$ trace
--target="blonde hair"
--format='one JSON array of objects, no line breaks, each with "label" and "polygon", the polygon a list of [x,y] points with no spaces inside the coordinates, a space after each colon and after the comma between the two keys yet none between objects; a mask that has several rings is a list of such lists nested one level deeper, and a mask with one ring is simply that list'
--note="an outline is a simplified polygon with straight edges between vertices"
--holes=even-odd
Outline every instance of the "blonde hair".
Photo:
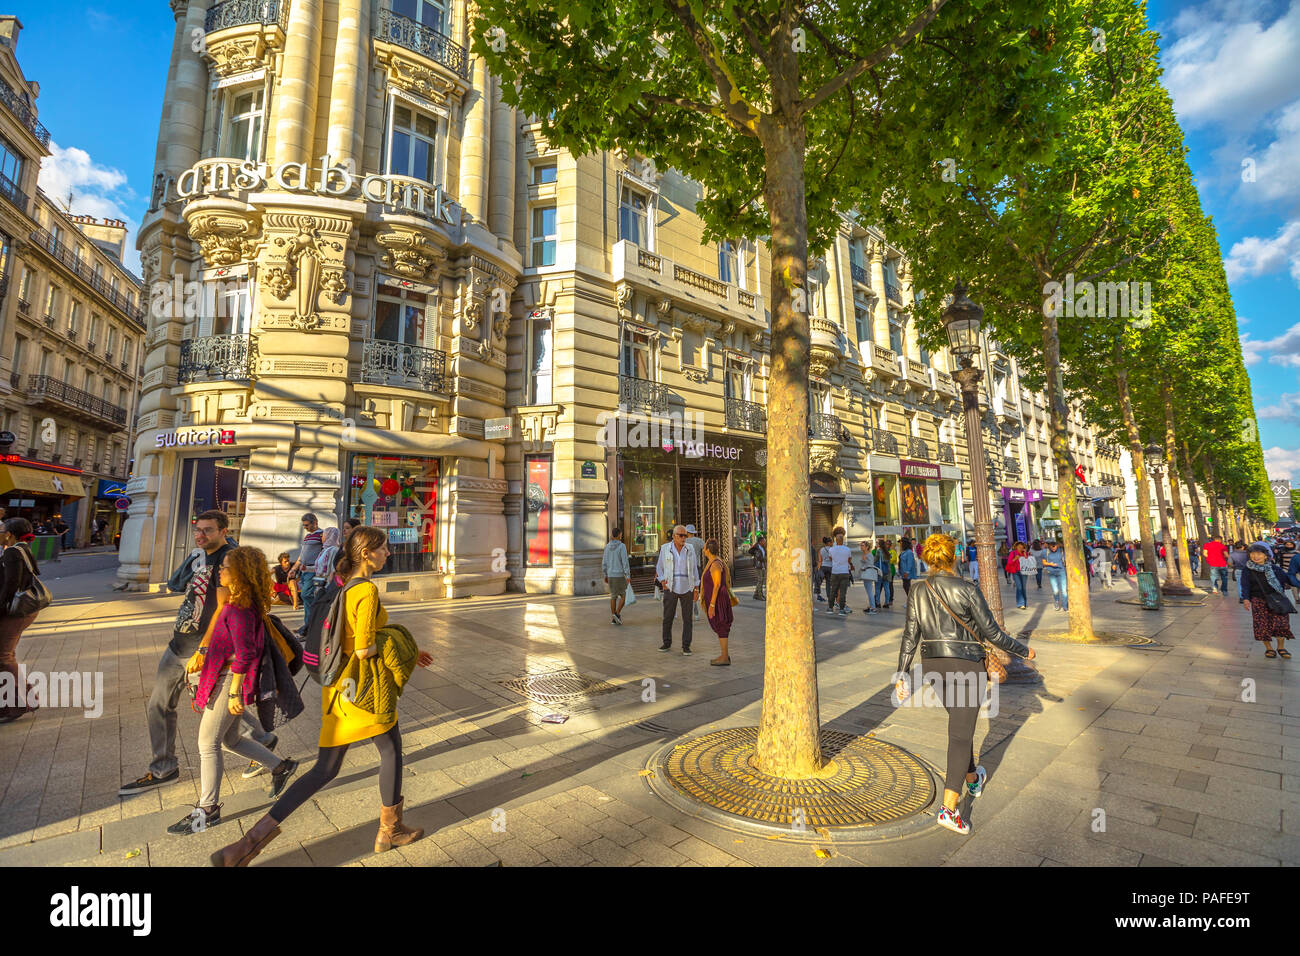
[{"label": "blonde hair", "polygon": [[941,533],[935,533],[928,536],[923,543],[921,550],[922,560],[931,567],[931,572],[938,571],[953,572],[955,567],[956,540],[951,536]]}]

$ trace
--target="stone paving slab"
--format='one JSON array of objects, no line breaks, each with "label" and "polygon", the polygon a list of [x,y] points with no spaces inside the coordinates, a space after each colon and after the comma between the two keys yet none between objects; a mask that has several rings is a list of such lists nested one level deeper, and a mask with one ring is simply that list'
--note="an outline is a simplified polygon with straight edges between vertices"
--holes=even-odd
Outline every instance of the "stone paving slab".
[{"label": "stone paving slab", "polygon": [[[974,831],[965,839],[933,826],[914,836],[861,846],[795,843],[778,832],[757,837],[682,814],[652,793],[640,773],[651,754],[676,737],[758,722],[762,675],[762,608],[742,595],[729,670],[708,668],[716,644],[707,626],[697,626],[695,656],[658,653],[658,603],[639,601],[618,629],[603,620],[605,599],[524,595],[389,608],[435,656],[435,667],[416,673],[402,702],[406,818],[428,834],[414,845],[377,856],[371,852],[378,819],[377,751],[366,744],[350,749],[338,779],[288,819],[257,865],[476,866],[1006,865],[1271,865],[1300,863],[1300,696],[1287,662],[1267,661],[1249,633],[1249,618],[1216,603],[1150,614],[1093,594],[1098,628],[1142,631],[1162,642],[1155,650],[1038,643],[1041,685],[1000,687],[999,716],[979,722],[975,743],[990,774],[987,794],[968,812]],[[253,825],[267,809],[266,776],[242,779],[243,762],[229,757],[223,779],[223,822],[205,832],[177,838],[164,832],[198,797],[197,717],[182,704],[177,745],[181,779],[146,794],[120,800],[116,787],[142,773],[149,759],[143,712],[168,623],[124,624],[119,620],[91,629],[74,622],[37,629],[18,649],[29,669],[103,669],[105,698],[100,718],[49,710],[0,728],[0,865],[205,865],[207,854]],[[901,605],[881,615],[815,616],[822,724],[895,742],[935,765],[945,759],[947,718],[941,708],[892,708],[888,690],[904,616]],[[531,702],[500,685],[516,677],[568,668],[623,686],[623,691],[594,698],[562,725],[541,724],[541,715],[564,707]],[[315,756],[317,688],[306,686],[307,714],[281,730],[278,751],[310,765]],[[1030,591],[1033,610],[1008,616],[1021,627],[1042,613],[1043,592]],[[104,603],[104,614],[130,615],[131,597]],[[145,613],[164,603],[155,595],[137,606]],[[83,601],[76,620],[93,619],[94,607]],[[1253,683],[1254,701],[1243,697],[1243,679]],[[655,699],[642,698],[649,677]],[[647,721],[670,732],[637,727]]]}]

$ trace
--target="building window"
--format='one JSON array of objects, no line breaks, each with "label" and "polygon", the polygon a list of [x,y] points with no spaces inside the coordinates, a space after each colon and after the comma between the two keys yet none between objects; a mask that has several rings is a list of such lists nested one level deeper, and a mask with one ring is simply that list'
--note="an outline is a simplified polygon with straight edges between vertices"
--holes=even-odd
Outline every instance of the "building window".
[{"label": "building window", "polygon": [[373,338],[380,340],[424,347],[426,325],[425,320],[429,296],[424,293],[389,284],[381,284],[376,299]]},{"label": "building window", "polygon": [[98,315],[93,315],[90,324],[88,332],[87,343],[88,347],[94,347],[98,338],[100,319]]},{"label": "building window", "polygon": [[411,573],[437,570],[439,511],[438,507],[440,460],[436,458],[415,458],[362,455],[353,456],[350,479],[349,516],[361,519],[364,524],[387,531],[390,557],[379,573]]},{"label": "building window", "polygon": [[17,149],[5,137],[0,137],[0,174],[7,182],[3,184],[16,189],[20,187],[24,161]]},{"label": "building window", "polygon": [[825,317],[825,287],[819,278],[809,275],[807,280],[809,301],[808,303],[810,315],[820,317]]},{"label": "building window", "polygon": [[861,307],[855,307],[855,322],[858,341],[860,345],[866,345],[874,342],[873,324],[869,309]]},{"label": "building window", "polygon": [[652,251],[648,211],[650,207],[649,195],[624,184],[621,191],[619,211],[619,238],[630,242],[639,247]]},{"label": "building window", "polygon": [[898,355],[903,355],[904,345],[904,333],[902,324],[896,320],[896,316],[891,313],[890,318],[889,330],[890,340],[890,348]]},{"label": "building window", "polygon": [[19,288],[19,297],[22,302],[31,302],[31,286],[32,272],[28,267],[24,266],[21,273]]},{"label": "building window", "polygon": [[251,285],[246,277],[211,284],[213,298],[210,304],[212,319],[211,335],[246,335],[251,329]]},{"label": "building window", "polygon": [[537,185],[554,184],[557,180],[557,164],[554,162],[535,164],[532,169],[532,184]]},{"label": "building window", "polygon": [[725,399],[752,401],[752,363],[738,355],[728,354],[725,359],[725,375],[724,379]]},{"label": "building window", "polygon": [[264,89],[258,88],[236,89],[229,91],[225,99],[226,119],[223,132],[223,151],[226,156],[255,162],[260,160],[264,111]]},{"label": "building window", "polygon": [[415,21],[440,33],[447,34],[447,17],[445,4],[429,0],[392,0],[392,11]]},{"label": "building window", "polygon": [[931,364],[931,355],[929,351],[924,345],[919,346],[920,364],[924,367],[929,367]]},{"label": "building window", "polygon": [[650,334],[624,326],[622,337],[621,360],[621,373],[624,377],[650,381],[655,381],[653,338]]},{"label": "building window", "polygon": [[131,355],[131,342],[129,338],[124,335],[122,343],[121,356],[121,364],[129,367]]},{"label": "building window", "polygon": [[730,283],[738,281],[738,274],[737,249],[735,244],[729,241],[724,241],[718,244],[718,274],[719,280],[725,283]]},{"label": "building window", "polygon": [[55,316],[59,298],[59,290],[52,285],[47,292],[47,302],[45,312],[46,316]]},{"label": "building window", "polygon": [[117,327],[114,325],[110,325],[106,345],[106,352],[109,356],[115,351],[117,343]]},{"label": "building window", "polygon": [[828,414],[832,411],[832,397],[829,385],[819,382],[809,382],[809,392],[810,412]]},{"label": "building window", "polygon": [[556,207],[553,205],[533,207],[531,219],[531,266],[535,268],[555,265],[556,257],[556,245],[558,238],[556,218]]},{"label": "building window", "polygon": [[70,335],[75,335],[79,329],[80,323],[80,303],[73,301],[70,306],[69,313],[68,331]]},{"label": "building window", "polygon": [[552,322],[549,315],[536,313],[529,320],[529,372],[527,387],[527,404],[534,405],[550,404],[553,399],[553,333]]},{"label": "building window", "polygon": [[683,329],[680,341],[680,363],[683,368],[704,369],[708,366],[705,356],[705,348],[704,335],[697,330]]},{"label": "building window", "polygon": [[432,183],[436,181],[438,120],[412,108],[393,104],[389,173],[406,176]]},{"label": "building window", "polygon": [[524,542],[527,566],[532,567],[551,565],[551,490],[552,462],[550,456],[526,458],[526,485],[524,505]]}]

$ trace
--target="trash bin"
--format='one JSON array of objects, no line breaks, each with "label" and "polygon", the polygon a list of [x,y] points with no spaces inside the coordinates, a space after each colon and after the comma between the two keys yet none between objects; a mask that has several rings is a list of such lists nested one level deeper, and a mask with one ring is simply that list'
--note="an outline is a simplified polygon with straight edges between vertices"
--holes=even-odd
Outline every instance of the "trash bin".
[{"label": "trash bin", "polygon": [[1141,605],[1145,609],[1159,610],[1160,606],[1160,597],[1158,584],[1154,572],[1142,571],[1137,574],[1137,580]]}]

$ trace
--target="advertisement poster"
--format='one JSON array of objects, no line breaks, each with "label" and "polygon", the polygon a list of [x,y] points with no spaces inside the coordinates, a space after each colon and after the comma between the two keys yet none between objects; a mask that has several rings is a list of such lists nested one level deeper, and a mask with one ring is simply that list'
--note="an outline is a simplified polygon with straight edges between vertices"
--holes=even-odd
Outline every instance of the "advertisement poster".
[{"label": "advertisement poster", "polygon": [[902,479],[900,485],[902,496],[902,520],[904,525],[929,525],[930,519],[926,483],[920,480]]},{"label": "advertisement poster", "polygon": [[528,458],[527,465],[527,483],[525,499],[525,543],[527,563],[531,567],[549,565],[551,561],[551,461],[549,457],[543,458]]}]

